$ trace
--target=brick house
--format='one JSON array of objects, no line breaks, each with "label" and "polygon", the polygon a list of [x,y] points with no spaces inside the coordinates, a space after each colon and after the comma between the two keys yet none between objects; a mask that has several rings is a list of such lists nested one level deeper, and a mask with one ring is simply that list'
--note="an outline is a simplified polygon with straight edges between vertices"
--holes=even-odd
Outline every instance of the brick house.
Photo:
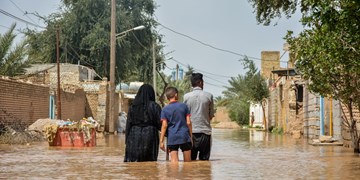
[{"label": "brick house", "polygon": [[[109,125],[107,121],[108,119],[107,113],[108,91],[108,83],[106,77],[101,80],[93,80],[97,77],[101,78],[94,70],[85,66],[77,64],[60,63],[60,84],[62,91],[60,92],[61,102],[61,111],[62,119],[67,119],[67,118],[76,120],[86,117],[92,117],[98,121],[102,127],[102,130],[108,131]],[[55,118],[56,109],[57,79],[57,65],[54,63],[50,63],[46,64],[34,64],[30,67],[26,69],[26,73],[19,78],[35,83],[48,85],[50,88],[50,98],[49,109],[51,118]],[[115,102],[118,102],[118,98],[116,98]],[[71,118],[67,115],[71,115]]]}]

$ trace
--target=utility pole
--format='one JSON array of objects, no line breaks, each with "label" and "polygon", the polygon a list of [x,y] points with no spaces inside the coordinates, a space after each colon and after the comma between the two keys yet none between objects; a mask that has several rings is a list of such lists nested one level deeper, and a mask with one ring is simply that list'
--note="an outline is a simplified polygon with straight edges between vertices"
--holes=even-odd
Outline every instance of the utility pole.
[{"label": "utility pole", "polygon": [[179,65],[177,63],[176,68],[176,80],[178,80],[179,74]]},{"label": "utility pole", "polygon": [[59,51],[59,28],[57,28],[56,31],[56,48],[57,54],[56,52],[57,62],[57,119],[61,120],[61,106],[60,89],[60,68]]},{"label": "utility pole", "polygon": [[109,109],[108,107],[109,113],[109,127],[108,131],[110,132],[114,132],[114,128],[115,122],[114,124],[115,112],[115,108],[114,110],[115,102],[115,64],[116,48],[115,50],[116,42],[116,30],[115,26],[116,20],[116,2],[115,0],[111,0],[111,23],[110,42],[110,47],[111,45],[110,54],[110,84],[109,91],[110,89],[109,98]]},{"label": "utility pole", "polygon": [[155,97],[156,95],[156,89],[157,91],[156,82],[156,61],[155,50],[155,46],[156,40],[153,40],[152,52],[153,60],[153,85],[155,93]]}]

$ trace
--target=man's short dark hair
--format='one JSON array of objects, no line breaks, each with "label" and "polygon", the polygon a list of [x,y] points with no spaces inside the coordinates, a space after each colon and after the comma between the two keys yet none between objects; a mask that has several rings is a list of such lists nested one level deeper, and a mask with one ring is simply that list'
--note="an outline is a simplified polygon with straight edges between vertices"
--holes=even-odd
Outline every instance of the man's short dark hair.
[{"label": "man's short dark hair", "polygon": [[167,99],[170,99],[176,96],[174,95],[179,92],[178,91],[177,88],[173,87],[167,87],[165,91],[165,96],[166,94]]},{"label": "man's short dark hair", "polygon": [[203,75],[200,73],[192,73],[191,80],[192,87],[196,87],[200,85],[201,82],[203,82]]}]

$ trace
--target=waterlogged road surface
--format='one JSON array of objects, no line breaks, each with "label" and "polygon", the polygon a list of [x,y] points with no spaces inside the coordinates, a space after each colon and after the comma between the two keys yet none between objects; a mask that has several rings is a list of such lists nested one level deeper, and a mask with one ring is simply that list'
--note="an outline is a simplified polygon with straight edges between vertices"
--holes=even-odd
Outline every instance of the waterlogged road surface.
[{"label": "waterlogged road surface", "polygon": [[48,179],[52,178],[61,179],[222,179],[339,179],[360,179],[360,156],[353,153],[351,149],[336,146],[330,147],[315,147],[307,144],[305,140],[295,140],[286,136],[268,134],[264,132],[251,130],[236,130],[214,129],[211,161],[195,161],[188,163],[171,164],[165,160],[165,153],[159,152],[159,162],[124,163],[124,135],[110,135],[102,139],[97,139],[97,146],[92,148],[69,148],[49,147],[47,143],[38,143],[27,146],[11,145],[0,145],[0,178],[9,179]]}]

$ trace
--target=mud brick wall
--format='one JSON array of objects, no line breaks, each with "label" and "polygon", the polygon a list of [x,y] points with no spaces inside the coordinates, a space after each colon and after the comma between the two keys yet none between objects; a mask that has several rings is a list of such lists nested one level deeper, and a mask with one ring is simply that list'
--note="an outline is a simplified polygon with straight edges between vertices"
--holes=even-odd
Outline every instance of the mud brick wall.
[{"label": "mud brick wall", "polygon": [[229,115],[227,108],[226,110],[226,107],[224,107],[220,106],[222,107],[217,107],[216,110],[215,116],[213,120],[211,121],[218,122],[231,122],[231,118],[230,120]]},{"label": "mud brick wall", "polygon": [[280,52],[278,51],[262,51],[261,54],[261,75],[267,79],[276,79],[276,78],[272,73],[271,71],[275,69],[279,69],[280,67]]},{"label": "mud brick wall", "polygon": [[45,86],[31,84],[5,79],[0,78],[0,122],[4,122],[5,124],[14,123],[20,123],[25,125],[29,125],[33,123],[38,119],[45,118],[49,118],[49,87]]},{"label": "mud brick wall", "polygon": [[86,93],[86,103],[85,116],[87,117],[91,117],[95,118],[97,117],[98,101],[98,95],[97,93],[87,92]]},{"label": "mud brick wall", "polygon": [[84,90],[80,89],[77,89],[74,93],[72,92],[66,92],[62,91],[60,95],[61,99],[61,119],[66,120],[66,119],[75,120],[79,120],[85,117],[86,100],[86,96]]},{"label": "mud brick wall", "polygon": [[[342,125],[342,132],[343,142],[345,147],[349,147],[351,148],[353,147],[351,138],[350,131],[348,127],[344,125]],[[357,108],[353,107],[353,114],[354,118],[357,122],[356,124],[358,132],[359,134],[360,132],[360,112]],[[350,115],[348,109],[342,103],[343,113],[343,120],[346,121],[345,119],[345,115],[347,119],[350,120]]]},{"label": "mud brick wall", "polygon": [[275,88],[270,90],[270,95],[268,103],[268,119],[269,127],[273,126],[274,128],[277,124],[278,120],[278,114],[277,116],[278,108],[278,89]]}]

